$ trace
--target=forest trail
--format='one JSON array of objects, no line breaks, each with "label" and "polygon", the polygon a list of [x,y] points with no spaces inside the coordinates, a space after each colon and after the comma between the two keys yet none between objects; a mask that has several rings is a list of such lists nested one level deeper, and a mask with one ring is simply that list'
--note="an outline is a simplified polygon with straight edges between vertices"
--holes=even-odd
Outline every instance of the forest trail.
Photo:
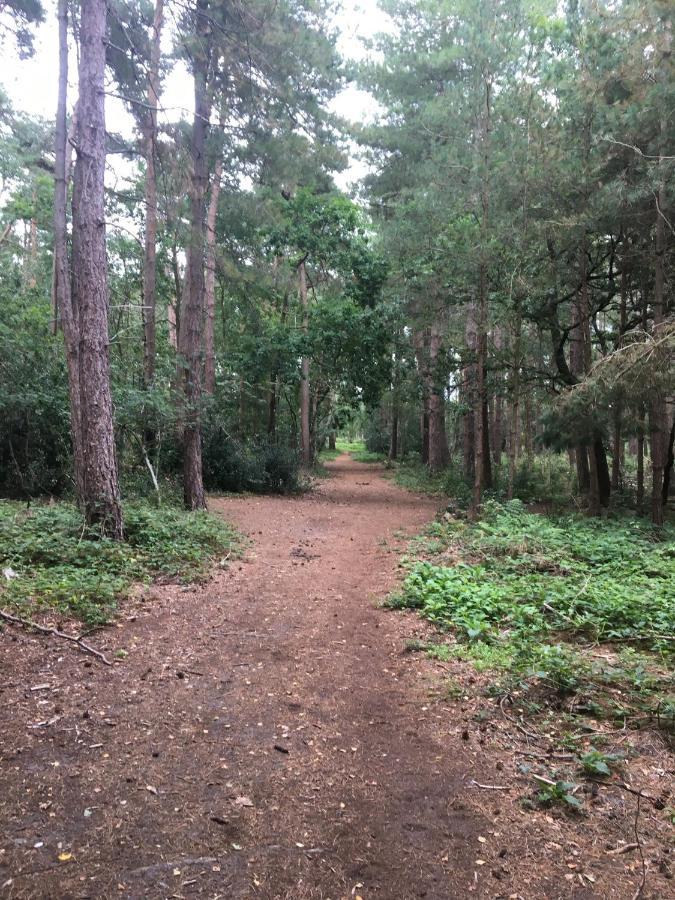
[{"label": "forest trail", "polygon": [[74,897],[349,898],[458,898],[481,893],[475,874],[480,818],[461,803],[462,741],[451,708],[432,704],[416,658],[403,652],[406,620],[378,608],[377,603],[396,583],[398,558],[406,539],[434,516],[437,502],[408,493],[383,477],[380,469],[343,456],[330,465],[332,477],[300,498],[256,497],[213,499],[210,505],[251,538],[244,560],[232,562],[205,585],[187,589],[174,585],[148,588],[124,612],[117,627],[98,633],[96,643],[110,653],[129,651],[111,671],[62,644],[15,632],[16,656],[3,677],[3,707],[12,710],[11,727],[2,727],[3,791],[0,807],[4,836],[0,870],[3,897]]}]

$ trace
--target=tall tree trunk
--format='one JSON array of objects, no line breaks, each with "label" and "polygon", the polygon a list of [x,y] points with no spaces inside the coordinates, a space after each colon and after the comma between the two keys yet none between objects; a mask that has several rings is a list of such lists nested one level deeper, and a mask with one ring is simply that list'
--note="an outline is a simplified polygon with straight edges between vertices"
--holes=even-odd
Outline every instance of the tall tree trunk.
[{"label": "tall tree trunk", "polygon": [[[500,371],[499,376],[499,383],[493,398],[493,414],[492,443],[492,450],[494,462],[497,468],[501,467],[503,436],[504,400],[501,387],[502,375]],[[497,325],[494,335],[495,349],[499,354],[503,349],[503,335],[501,327]]]},{"label": "tall tree trunk", "polygon": [[222,157],[220,153],[215,163],[207,214],[206,249],[206,269],[205,282],[206,304],[205,339],[205,392],[212,395],[215,390],[215,284],[216,262],[215,254],[216,242],[216,223],[223,167]]},{"label": "tall tree trunk", "polygon": [[[580,273],[582,289],[576,295],[572,310],[574,326],[570,331],[570,370],[576,381],[582,378],[586,370],[586,334],[589,327],[589,319],[587,307],[586,272],[586,249],[584,240],[580,250]],[[581,492],[588,494],[591,489],[591,477],[588,448],[586,444],[580,443],[575,446],[578,487]]]},{"label": "tall tree trunk", "polygon": [[645,425],[645,419],[644,412],[641,412],[636,442],[636,464],[637,468],[636,475],[636,504],[639,511],[642,512],[644,505],[644,447]]},{"label": "tall tree trunk", "polygon": [[[30,290],[37,286],[37,268],[38,246],[38,235],[37,220],[34,213],[30,220],[29,229],[29,240],[28,247],[29,251],[27,259],[27,286]],[[37,203],[37,197],[36,190],[33,188],[32,197],[32,203],[34,211]],[[24,264],[26,267],[26,260]]]},{"label": "tall tree trunk", "polygon": [[207,87],[210,52],[209,38],[211,27],[207,17],[207,0],[197,0],[195,15],[195,28],[196,38],[193,61],[195,108],[192,133],[192,168],[190,210],[190,242],[188,252],[188,277],[181,307],[179,334],[178,339],[183,368],[184,415],[183,426],[183,482],[185,507],[190,510],[205,508],[206,503],[203,484],[200,410],[202,387],[202,367],[201,354],[205,299],[204,264],[204,207],[207,184],[206,143],[210,114],[210,101]]},{"label": "tall tree trunk", "polygon": [[520,372],[522,361],[521,357],[522,349],[522,317],[520,300],[516,300],[516,313],[514,319],[514,331],[512,369],[510,390],[511,400],[511,407],[509,417],[508,468],[508,483],[507,496],[509,500],[513,499],[516,470],[519,462],[520,444]]},{"label": "tall tree trunk", "polygon": [[[666,398],[661,395],[653,398],[649,404],[649,423],[652,471],[652,495],[651,514],[653,525],[662,526],[664,521],[664,480],[667,458],[667,411]],[[656,199],[656,211],[654,249],[654,295],[653,299],[654,331],[657,335],[665,318],[665,258],[666,246],[664,217],[666,204],[666,190],[663,146],[666,134],[667,122],[664,112],[660,120],[659,163],[660,176]],[[666,48],[670,51],[670,29],[666,28]]]},{"label": "tall tree trunk", "polygon": [[[621,481],[622,450],[623,446],[622,429],[622,412],[621,403],[616,401],[613,411],[613,445],[611,487],[615,492],[619,489]],[[616,344],[617,349],[622,346],[624,333],[626,329],[627,311],[627,288],[626,255],[624,250],[621,267],[620,312],[619,332]]]},{"label": "tall tree trunk", "polygon": [[79,367],[79,323],[72,304],[70,269],[68,254],[67,221],[67,207],[69,158],[67,124],[68,48],[68,0],[58,0],[59,70],[58,97],[55,131],[54,245],[53,289],[55,310],[60,317],[64,338],[68,378],[75,492],[78,504],[84,510],[84,475]]},{"label": "tall tree trunk", "polygon": [[421,443],[421,460],[424,465],[428,465],[429,461],[429,429],[430,425],[429,408],[429,399],[426,390],[426,386],[423,386],[422,409],[420,419]]},{"label": "tall tree trunk", "polygon": [[397,386],[395,383],[392,390],[392,406],[391,417],[390,440],[389,451],[388,455],[390,460],[396,460],[398,456],[399,430],[399,403]]},{"label": "tall tree trunk", "polygon": [[588,448],[587,455],[589,470],[589,514],[592,516],[599,516],[601,509],[599,486],[598,457],[594,451],[594,445]]},{"label": "tall tree trunk", "polygon": [[504,398],[495,393],[493,400],[493,414],[494,424],[492,430],[492,454],[495,465],[499,468],[502,463],[502,452],[504,440],[503,436],[504,424]]},{"label": "tall tree trunk", "polygon": [[476,393],[474,409],[475,455],[475,466],[472,510],[477,513],[480,507],[483,490],[491,485],[491,476],[489,430],[486,377],[487,355],[488,271],[487,246],[489,226],[490,198],[490,157],[491,101],[492,84],[490,72],[483,72],[483,108],[480,119],[480,143],[482,158],[481,189],[481,226],[479,276],[476,318],[477,333],[476,350]]},{"label": "tall tree trunk", "polygon": [[[306,467],[310,467],[312,463],[312,455],[310,425],[310,362],[307,356],[303,355],[301,363],[300,405],[301,447],[301,462]],[[307,337],[309,326],[308,293],[307,287],[306,264],[303,258],[298,267],[299,281],[299,294],[302,317],[302,333]]]},{"label": "tall tree trunk", "polygon": [[663,478],[662,500],[665,506],[669,498],[671,480],[673,469],[675,462],[675,417],[674,415],[667,443],[667,448],[665,466]]},{"label": "tall tree trunk", "polygon": [[465,342],[470,360],[463,368],[463,376],[461,394],[465,411],[463,415],[462,432],[463,473],[465,478],[473,483],[475,476],[475,414],[477,383],[476,353],[477,349],[477,332],[475,306],[471,303],[467,309],[465,325]]},{"label": "tall tree trunk", "polygon": [[79,369],[85,518],[91,524],[97,524],[107,536],[118,539],[124,535],[115,454],[111,389],[110,385],[104,179],[106,148],[104,85],[107,6],[105,0],[89,0],[81,8],[78,120],[73,192],[73,276],[72,287],[73,307],[77,310],[79,321]]},{"label": "tall tree trunk", "polygon": [[439,357],[442,341],[440,327],[435,321],[429,329],[428,344],[428,356],[426,377],[428,385],[429,439],[428,465],[432,472],[439,472],[448,465],[449,454],[445,422],[445,394]]},{"label": "tall tree trunk", "polygon": [[181,279],[177,245],[174,238],[171,250],[171,273],[174,283],[174,297],[173,302],[169,302],[167,315],[169,330],[169,344],[178,351],[180,324],[180,314],[183,298],[184,287],[188,284],[187,273],[185,279]]},{"label": "tall tree trunk", "polygon": [[157,116],[159,93],[159,70],[161,46],[161,34],[163,22],[163,0],[156,0],[153,23],[148,74],[147,106],[143,131],[146,168],[145,191],[145,207],[146,211],[143,276],[143,324],[144,346],[144,381],[147,388],[154,382],[156,350],[156,254],[157,232],[157,192],[155,167],[157,143]]},{"label": "tall tree trunk", "polygon": [[429,465],[431,458],[431,400],[430,393],[431,381],[429,371],[429,332],[426,325],[413,330],[413,343],[417,362],[421,391],[420,429],[422,450],[421,460],[424,465]]},{"label": "tall tree trunk", "polygon": [[[70,268],[68,264],[67,215],[67,203],[72,171],[72,146],[74,145],[77,122],[77,105],[74,110],[71,119],[70,127],[66,133],[67,109],[67,85],[63,98],[63,122],[61,136],[57,134],[59,127],[60,108],[57,103],[57,119],[55,127],[55,141],[63,145],[64,160],[58,164],[63,169],[60,175],[57,168],[55,151],[55,179],[60,179],[63,185],[59,187],[61,199],[54,197],[62,203],[62,210],[59,214],[60,219],[63,223],[64,235],[65,258],[68,271],[67,296],[71,298]],[[55,232],[54,243],[55,250],[52,261],[52,273],[51,296],[53,315],[51,327],[51,332],[54,336],[63,325],[60,319],[59,298],[57,287],[57,271],[56,234]],[[59,59],[65,58],[65,73],[59,73],[59,85],[62,77],[67,78],[68,71],[67,42],[67,7],[64,13],[65,29],[64,46],[61,47],[62,38],[59,34]],[[70,301],[72,314],[72,297]],[[60,12],[56,13],[60,17]]]},{"label": "tall tree trunk", "polygon": [[530,465],[534,454],[533,425],[532,402],[530,394],[527,394],[525,398],[524,421],[524,441],[525,453],[527,458],[528,466]]},{"label": "tall tree trunk", "polygon": [[272,442],[276,442],[277,418],[278,394],[278,377],[276,373],[272,373],[270,380],[270,386],[268,398],[267,436]]}]

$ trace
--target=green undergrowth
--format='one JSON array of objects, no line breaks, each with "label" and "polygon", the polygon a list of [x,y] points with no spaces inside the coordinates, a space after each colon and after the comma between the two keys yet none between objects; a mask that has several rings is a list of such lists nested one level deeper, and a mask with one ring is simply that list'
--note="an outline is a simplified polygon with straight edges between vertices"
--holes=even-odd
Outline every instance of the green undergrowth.
[{"label": "green undergrowth", "polygon": [[[574,476],[566,456],[550,452],[545,452],[521,462],[514,474],[513,489],[514,496],[526,503],[536,503],[548,511],[563,510],[569,507],[575,495]],[[415,492],[445,495],[452,498],[453,504],[460,509],[468,508],[472,500],[473,487],[472,480],[467,478],[455,460],[439,473],[431,473],[426,465],[421,462],[417,454],[411,454],[395,464],[395,480],[402,486]],[[483,493],[486,500],[506,501],[508,489],[508,471],[505,462],[493,471],[493,486]]]},{"label": "green undergrowth", "polygon": [[331,461],[337,458],[342,455],[343,451],[337,448],[333,449],[329,448],[325,448],[319,452],[318,457],[318,461],[321,463]]},{"label": "green undergrowth", "polygon": [[177,507],[154,508],[147,502],[127,503],[124,510],[126,539],[121,543],[102,538],[96,529],[87,529],[75,507],[66,503],[29,507],[4,501],[0,503],[0,605],[24,616],[51,608],[65,616],[74,616],[92,627],[109,621],[119,600],[127,594],[133,584],[159,578],[191,582],[204,577],[211,563],[235,552],[239,544],[237,535],[222,519],[207,512],[188,513]]},{"label": "green undergrowth", "polygon": [[527,511],[519,500],[507,504],[487,503],[483,519],[477,522],[453,519],[434,524],[410,546],[413,559],[404,560],[409,569],[401,593],[387,601],[394,608],[413,608],[443,631],[452,632],[455,641],[430,647],[432,655],[470,659],[479,669],[498,669],[518,684],[548,689],[562,697],[576,695],[585,711],[624,718],[658,709],[661,717],[671,722],[675,709],[672,674],[675,627],[675,528],[668,527],[658,541],[649,525],[632,519],[593,520],[570,515],[555,519]]},{"label": "green undergrowth", "polygon": [[432,474],[426,465],[422,464],[416,457],[410,457],[394,464],[394,480],[401,486],[413,492],[437,495],[446,494],[458,497],[457,491],[448,487],[449,472],[445,471],[440,473]]},{"label": "green undergrowth", "polygon": [[365,463],[382,463],[387,461],[387,455],[382,453],[375,452],[364,449],[365,450],[352,451],[350,455],[356,462]]},{"label": "green undergrowth", "polygon": [[336,448],[343,453],[363,452],[366,448],[365,444],[362,440],[352,441],[345,439],[339,437],[336,441]]}]

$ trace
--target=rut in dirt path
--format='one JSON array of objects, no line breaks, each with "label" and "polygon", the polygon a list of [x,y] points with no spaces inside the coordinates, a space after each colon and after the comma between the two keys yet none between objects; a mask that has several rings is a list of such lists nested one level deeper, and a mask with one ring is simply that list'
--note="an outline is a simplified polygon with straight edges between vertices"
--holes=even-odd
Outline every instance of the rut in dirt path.
[{"label": "rut in dirt path", "polygon": [[[468,815],[462,803],[462,744],[448,712],[427,706],[426,689],[404,652],[403,622],[375,604],[396,584],[401,530],[411,534],[434,517],[436,502],[407,493],[382,476],[380,469],[342,457],[331,465],[332,477],[301,498],[232,498],[211,500],[211,505],[252,539],[246,558],[201,587],[187,592],[175,586],[149,590],[117,628],[106,632],[109,651],[123,646],[130,655],[111,673],[72,653],[28,636],[18,635],[13,672],[5,671],[4,703],[12,702],[12,723],[3,724],[3,794],[0,806],[5,835],[0,862],[0,882],[11,897],[78,897],[365,898],[461,898],[476,890],[474,863],[480,822]],[[51,684],[49,693],[26,690],[35,680]]]}]

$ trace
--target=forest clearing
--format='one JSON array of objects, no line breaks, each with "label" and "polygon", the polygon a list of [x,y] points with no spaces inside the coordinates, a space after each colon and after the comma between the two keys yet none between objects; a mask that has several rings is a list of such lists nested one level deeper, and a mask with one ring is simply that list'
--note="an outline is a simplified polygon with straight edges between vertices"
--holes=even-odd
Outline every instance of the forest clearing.
[{"label": "forest clearing", "polygon": [[257,898],[264,900],[465,900],[657,900],[675,895],[675,516],[675,196],[675,4],[661,0],[0,0],[0,763],[0,896],[11,898]]}]

